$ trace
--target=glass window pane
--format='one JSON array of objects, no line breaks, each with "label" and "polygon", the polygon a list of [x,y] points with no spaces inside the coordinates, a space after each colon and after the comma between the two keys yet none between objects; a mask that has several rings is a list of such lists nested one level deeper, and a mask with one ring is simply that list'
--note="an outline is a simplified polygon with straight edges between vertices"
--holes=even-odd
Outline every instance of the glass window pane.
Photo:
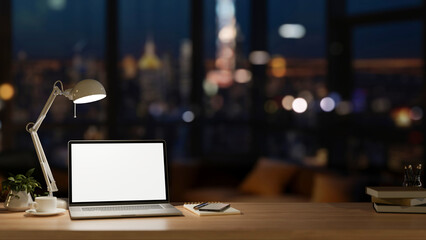
[{"label": "glass window pane", "polygon": [[325,58],[326,54],[325,48],[326,40],[325,32],[326,28],[325,22],[326,16],[325,2],[321,0],[283,1],[281,0],[269,0],[268,19],[269,25],[268,29],[269,47],[271,54],[280,54],[287,58]]},{"label": "glass window pane", "polygon": [[354,43],[353,53],[355,59],[359,59],[390,58],[421,58],[422,54],[421,49],[422,40],[421,35],[422,22],[418,21],[411,21],[407,22],[403,22],[378,25],[374,25],[363,27],[359,27],[355,28],[353,37]]},{"label": "glass window pane", "polygon": [[[15,83],[19,93],[14,100],[14,113],[12,117],[15,122],[27,122],[36,120],[50,93],[56,80],[62,80],[65,89],[72,87],[77,82],[86,78],[96,79],[105,84],[103,64],[104,48],[104,1],[98,0],[86,2],[82,1],[43,1],[13,0],[13,8],[13,52],[15,71]],[[74,121],[71,116],[73,116],[73,104],[65,98],[57,98],[52,108],[52,116],[48,116],[46,122]],[[99,111],[101,103],[96,103],[82,107],[78,113],[79,119],[94,120],[100,120],[104,118],[103,111]]]},{"label": "glass window pane", "polygon": [[263,146],[265,154],[271,156],[307,165],[325,165],[324,158],[314,157],[320,152],[325,151],[320,143],[321,136],[313,134],[311,130],[322,128],[318,118],[324,112],[320,107],[321,100],[331,94],[328,90],[326,83],[327,66],[326,59],[326,6],[325,1],[311,0],[291,1],[270,0],[268,4],[268,52],[270,56],[270,60],[267,65],[267,75],[265,91],[266,101],[263,106],[266,116],[266,122],[269,127],[265,131],[265,142],[269,143]]},{"label": "glass window pane", "polygon": [[[250,64],[248,60],[248,54],[250,47],[250,1],[218,0],[204,0],[204,7],[204,45],[206,73],[203,83],[203,101],[202,106],[204,113],[204,117],[208,122],[203,129],[203,150],[206,155],[217,154],[224,154],[229,156],[236,153],[243,154],[249,152],[249,139],[250,132],[247,120],[249,119],[251,103],[251,75]],[[239,130],[233,131],[235,125],[239,125]],[[229,140],[216,141],[221,138]]]},{"label": "glass window pane", "polygon": [[[389,105],[385,112],[389,112],[394,108],[403,106],[412,107],[420,104],[421,99],[422,73],[422,26],[421,22],[415,21],[361,27],[354,29],[353,46],[354,60],[353,64],[355,72],[355,87],[359,91],[363,90],[366,99],[365,106],[354,109],[360,112],[366,111],[377,112],[376,105],[369,105],[379,98],[384,98],[389,101]],[[391,118],[391,115],[386,116]]]},{"label": "glass window pane", "polygon": [[375,1],[367,0],[347,0],[347,10],[349,14],[359,14],[380,11],[386,11],[414,7],[420,7],[423,1],[419,0],[373,0]]},{"label": "glass window pane", "polygon": [[[89,78],[96,79],[105,85],[103,61],[105,43],[104,38],[104,13],[105,6],[103,0],[85,1],[48,1],[12,0],[13,44],[14,83],[18,93],[13,100],[13,109],[11,117],[14,124],[21,126],[31,121],[35,122],[48,98],[56,80],[62,80],[65,89],[71,88],[80,80]],[[73,118],[73,103],[62,96],[57,96],[40,130],[42,142],[50,142],[45,148],[51,147],[55,144],[63,143],[63,148],[66,148],[66,143],[70,136],[79,136],[80,140],[89,130],[90,124],[80,124],[92,122],[99,126],[105,119],[105,109],[106,100],[77,106],[77,119]],[[26,138],[18,138],[17,146],[32,146],[31,139],[28,133],[23,128],[18,130],[18,134],[24,134]],[[43,135],[44,129],[59,126],[64,131],[57,131],[54,136]],[[66,157],[60,164],[65,165]],[[99,134],[104,134],[99,128]]]},{"label": "glass window pane", "polygon": [[[190,107],[191,81],[191,69],[192,47],[190,32],[190,0],[179,1],[135,0],[120,0],[119,5],[119,40],[121,103],[118,120],[123,138],[164,138],[169,144],[169,150],[174,153],[170,158],[179,157],[183,154],[189,154],[186,145],[189,138],[185,135],[189,127],[189,123],[193,121],[195,117]],[[186,139],[184,143],[180,143],[182,139]]]},{"label": "glass window pane", "polygon": [[[10,126],[3,126],[12,129],[13,136],[7,136],[12,143],[14,149],[33,152],[34,148],[30,135],[25,129],[25,125],[29,122],[36,122],[53,89],[54,82],[60,79],[63,83],[64,90],[71,88],[79,81],[85,79],[95,79],[99,81],[106,87],[104,66],[105,30],[105,0],[80,1],[52,0],[12,0],[13,86],[16,90],[15,95],[11,100]],[[74,106],[72,102],[62,95],[58,95],[46,116],[38,132],[41,141],[49,163],[54,172],[61,171],[60,176],[64,176],[63,180],[58,180],[59,196],[66,195],[67,187],[66,178],[67,156],[67,142],[71,139],[104,139],[107,100],[77,106],[77,118],[74,118]],[[42,180],[41,171],[37,170],[39,179]],[[39,167],[37,163],[31,167]]]},{"label": "glass window pane", "polygon": [[[353,51],[354,89],[352,99],[354,118],[354,126],[360,132],[369,132],[363,136],[364,140],[352,145],[353,148],[363,149],[359,153],[364,155],[371,166],[383,167],[387,166],[392,170],[401,171],[403,162],[408,161],[412,162],[421,161],[422,156],[420,135],[422,135],[420,131],[423,121],[422,96],[423,77],[422,42],[422,24],[419,20],[358,27],[353,30]],[[373,147],[379,144],[383,147]],[[385,156],[392,156],[388,160]],[[395,149],[400,149],[397,154]],[[361,156],[356,161],[361,160]]]}]

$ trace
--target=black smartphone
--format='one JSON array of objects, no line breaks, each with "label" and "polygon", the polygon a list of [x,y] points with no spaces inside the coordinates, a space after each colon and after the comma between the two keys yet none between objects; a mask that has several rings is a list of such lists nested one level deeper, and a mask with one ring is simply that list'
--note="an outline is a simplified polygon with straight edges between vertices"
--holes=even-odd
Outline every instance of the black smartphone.
[{"label": "black smartphone", "polygon": [[208,205],[201,207],[197,210],[202,211],[211,211],[220,212],[225,210],[230,207],[230,204],[222,203],[209,203]]}]

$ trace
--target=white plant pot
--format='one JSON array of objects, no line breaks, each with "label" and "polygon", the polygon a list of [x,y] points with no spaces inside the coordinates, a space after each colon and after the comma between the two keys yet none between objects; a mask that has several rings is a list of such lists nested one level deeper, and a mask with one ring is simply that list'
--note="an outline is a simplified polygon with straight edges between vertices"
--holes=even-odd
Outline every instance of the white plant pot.
[{"label": "white plant pot", "polygon": [[17,192],[13,190],[10,190],[8,194],[4,203],[5,208],[9,210],[10,211],[24,211],[30,208],[32,203],[33,203],[33,200],[30,194],[25,191],[21,191]]}]

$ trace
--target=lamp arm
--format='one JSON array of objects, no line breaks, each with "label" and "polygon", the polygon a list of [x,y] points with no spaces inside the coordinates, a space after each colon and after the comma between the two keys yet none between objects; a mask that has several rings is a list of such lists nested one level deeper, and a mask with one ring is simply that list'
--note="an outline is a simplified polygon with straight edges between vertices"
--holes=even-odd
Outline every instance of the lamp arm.
[{"label": "lamp arm", "polygon": [[62,95],[64,94],[63,90],[56,86],[56,83],[60,83],[62,89],[62,82],[56,81],[54,85],[52,92],[49,97],[38,118],[36,122],[34,123],[31,122],[27,124],[26,129],[30,134],[36,151],[47,186],[47,190],[49,191],[49,196],[53,196],[52,192],[58,191],[58,189],[49,165],[37,132],[46,116],[54,101],[57,95]]},{"label": "lamp arm", "polygon": [[39,116],[37,120],[32,127],[33,130],[34,128],[34,131],[38,131],[38,130],[46,116],[48,111],[49,111],[57,95],[61,95],[62,93],[62,91],[56,86],[55,85],[48,99]]},{"label": "lamp arm", "polygon": [[56,185],[56,182],[54,178],[48,163],[43,149],[40,140],[36,131],[31,131],[30,129],[30,133],[40,164],[46,183],[48,192],[49,192],[49,196],[53,196],[52,192],[54,192],[58,191],[58,189]]}]

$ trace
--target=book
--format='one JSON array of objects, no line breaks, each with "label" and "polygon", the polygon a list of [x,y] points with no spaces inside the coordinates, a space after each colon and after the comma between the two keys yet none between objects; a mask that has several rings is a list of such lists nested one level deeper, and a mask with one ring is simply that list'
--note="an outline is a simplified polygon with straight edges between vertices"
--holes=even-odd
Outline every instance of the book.
[{"label": "book", "polygon": [[186,203],[183,205],[185,209],[199,216],[208,216],[227,215],[237,215],[242,213],[239,210],[232,207],[230,207],[223,211],[218,212],[214,211],[202,211],[194,209],[194,206],[198,205],[198,203]]},{"label": "book", "polygon": [[385,204],[373,203],[373,206],[376,211],[376,212],[381,213],[426,213],[426,205],[412,206],[389,205]]},{"label": "book", "polygon": [[426,198],[426,189],[417,187],[366,187],[366,194],[378,198],[383,198],[381,199],[388,198]]},{"label": "book", "polygon": [[379,198],[372,196],[371,199],[372,202],[375,203],[391,205],[411,206],[415,206],[419,205],[426,204],[426,198]]}]

